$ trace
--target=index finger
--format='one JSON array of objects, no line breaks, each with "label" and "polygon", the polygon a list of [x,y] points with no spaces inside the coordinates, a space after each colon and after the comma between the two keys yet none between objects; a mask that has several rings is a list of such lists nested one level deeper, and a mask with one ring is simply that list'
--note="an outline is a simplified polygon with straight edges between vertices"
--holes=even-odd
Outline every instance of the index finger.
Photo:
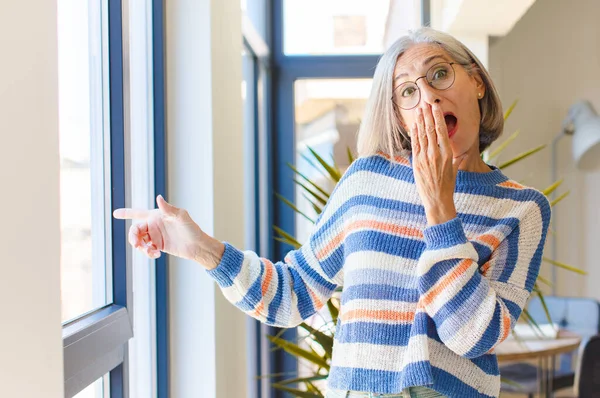
[{"label": "index finger", "polygon": [[446,152],[451,151],[445,119],[439,104],[435,103],[432,107],[432,111],[434,118],[436,126],[437,137],[439,145],[442,150]]},{"label": "index finger", "polygon": [[118,219],[144,219],[148,218],[151,213],[151,210],[136,209],[126,208],[114,209],[113,216]]}]

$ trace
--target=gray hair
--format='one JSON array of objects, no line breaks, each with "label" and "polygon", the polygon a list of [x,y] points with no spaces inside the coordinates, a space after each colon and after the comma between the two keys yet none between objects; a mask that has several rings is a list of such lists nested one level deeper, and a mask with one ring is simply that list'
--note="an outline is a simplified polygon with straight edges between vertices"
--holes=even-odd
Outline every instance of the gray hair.
[{"label": "gray hair", "polygon": [[481,117],[479,133],[479,152],[481,153],[486,149],[501,135],[504,125],[502,105],[496,89],[488,72],[475,55],[463,44],[458,40],[450,35],[428,27],[421,27],[400,38],[390,46],[380,59],[375,70],[370,96],[367,102],[365,112],[358,134],[358,156],[369,156],[381,151],[393,157],[398,151],[411,149],[409,136],[402,126],[396,112],[396,108],[391,99],[393,94],[393,78],[396,62],[402,54],[414,45],[424,43],[437,44],[451,56],[453,60],[462,65],[469,75],[478,72],[486,87],[484,95],[479,101]]}]

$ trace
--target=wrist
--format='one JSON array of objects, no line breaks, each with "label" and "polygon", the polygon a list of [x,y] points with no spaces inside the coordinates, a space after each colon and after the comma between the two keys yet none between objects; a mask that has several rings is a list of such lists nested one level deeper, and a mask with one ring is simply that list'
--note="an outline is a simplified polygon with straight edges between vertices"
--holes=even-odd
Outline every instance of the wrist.
[{"label": "wrist", "polygon": [[428,226],[442,224],[451,220],[457,217],[457,213],[453,202],[451,203],[440,203],[436,205],[425,206],[425,210]]},{"label": "wrist", "polygon": [[200,240],[195,251],[194,260],[208,270],[215,269],[221,261],[225,250],[225,245],[220,241],[204,233],[203,236]]}]

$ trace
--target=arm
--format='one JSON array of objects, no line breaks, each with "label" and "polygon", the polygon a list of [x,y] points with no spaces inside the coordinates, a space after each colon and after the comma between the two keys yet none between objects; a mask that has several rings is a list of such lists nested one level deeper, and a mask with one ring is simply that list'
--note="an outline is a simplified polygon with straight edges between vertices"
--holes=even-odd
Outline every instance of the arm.
[{"label": "arm", "polygon": [[242,251],[225,242],[222,258],[219,254],[218,245],[213,244],[213,255],[207,254],[205,258],[221,258],[207,272],[218,283],[224,295],[229,301],[247,314],[266,324],[281,327],[294,327],[321,309],[333,293],[338,284],[344,260],[343,248],[344,234],[343,222],[346,209],[343,205],[349,196],[346,180],[350,173],[347,171],[335,188],[317,221],[309,239],[300,249],[289,251],[284,260],[275,263],[250,251]]},{"label": "arm", "polygon": [[418,306],[433,319],[441,339],[453,352],[468,358],[473,358],[489,353],[506,338],[518,319],[532,290],[538,275],[551,212],[549,203],[543,194],[537,194],[517,220],[513,219],[513,225],[498,229],[492,234],[479,237],[480,243],[491,251],[490,260],[483,265],[480,273],[477,261],[479,256],[472,243],[467,240],[460,219],[456,218],[441,224],[427,227],[424,232],[426,247],[418,262],[420,302]]}]

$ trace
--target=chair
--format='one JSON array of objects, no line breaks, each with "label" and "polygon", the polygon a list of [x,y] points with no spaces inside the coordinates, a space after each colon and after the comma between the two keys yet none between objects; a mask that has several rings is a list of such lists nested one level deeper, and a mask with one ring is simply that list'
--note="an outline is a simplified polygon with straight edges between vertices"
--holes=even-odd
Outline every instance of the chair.
[{"label": "chair", "polygon": [[[588,298],[577,298],[550,296],[543,296],[553,322],[558,324],[561,329],[565,329],[576,333],[582,337],[582,346],[585,346],[590,338],[600,333],[600,304],[597,300]],[[502,391],[528,394],[528,398],[533,398],[534,394],[539,391],[537,367],[528,363],[517,363],[500,367],[500,373],[502,377],[517,382],[518,386],[502,383]],[[573,353],[561,354],[559,366],[555,370],[552,385],[553,391],[575,385],[575,373],[573,369]],[[540,299],[536,296],[529,301],[528,311],[537,324],[547,324],[548,320]]]},{"label": "chair", "polygon": [[590,338],[585,345],[581,356],[581,360],[578,365],[578,369],[575,383],[578,398],[595,398],[600,397],[600,335],[597,335]]}]

